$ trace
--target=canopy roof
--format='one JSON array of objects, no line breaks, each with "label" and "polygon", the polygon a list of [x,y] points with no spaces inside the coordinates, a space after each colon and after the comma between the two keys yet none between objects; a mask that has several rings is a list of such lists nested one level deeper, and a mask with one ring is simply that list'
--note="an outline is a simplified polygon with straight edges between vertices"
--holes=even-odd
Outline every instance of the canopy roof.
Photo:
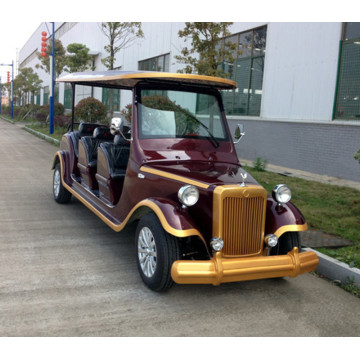
[{"label": "canopy roof", "polygon": [[180,83],[183,85],[197,85],[209,87],[215,87],[219,89],[234,89],[237,87],[236,82],[230,80],[217,77],[189,74],[158,72],[136,71],[106,71],[104,72],[82,72],[70,74],[56,80],[58,82],[68,82],[87,86],[110,87],[116,87],[126,89],[131,89],[140,81],[156,82],[157,81],[169,83]]}]

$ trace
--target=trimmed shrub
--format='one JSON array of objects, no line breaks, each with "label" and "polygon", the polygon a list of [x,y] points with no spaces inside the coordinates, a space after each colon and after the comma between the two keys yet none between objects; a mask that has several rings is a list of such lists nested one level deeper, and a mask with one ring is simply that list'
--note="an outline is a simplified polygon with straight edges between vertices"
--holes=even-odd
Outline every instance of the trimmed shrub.
[{"label": "trimmed shrub", "polygon": [[54,118],[54,125],[57,127],[68,127],[68,126],[71,122],[71,118],[69,116],[65,115],[56,115]]},{"label": "trimmed shrub", "polygon": [[19,113],[19,117],[21,120],[26,117],[29,118],[35,118],[35,116],[37,112],[40,108],[40,106],[35,104],[28,104],[20,107]]},{"label": "trimmed shrub", "polygon": [[75,110],[75,119],[79,121],[82,120],[86,122],[93,123],[103,123],[107,122],[107,108],[103,103],[93,97],[89,97],[82,100],[76,105]]},{"label": "trimmed shrub", "polygon": [[44,106],[39,106],[39,107],[34,117],[38,122],[45,124],[49,115],[49,105],[42,105]]},{"label": "trimmed shrub", "polygon": [[65,108],[63,104],[59,103],[55,103],[54,106],[54,115],[56,116],[60,116],[64,115],[65,112]]},{"label": "trimmed shrub", "polygon": [[10,115],[10,111],[11,112],[10,106],[4,105],[2,105],[1,112],[2,110],[2,114],[6,115]]}]

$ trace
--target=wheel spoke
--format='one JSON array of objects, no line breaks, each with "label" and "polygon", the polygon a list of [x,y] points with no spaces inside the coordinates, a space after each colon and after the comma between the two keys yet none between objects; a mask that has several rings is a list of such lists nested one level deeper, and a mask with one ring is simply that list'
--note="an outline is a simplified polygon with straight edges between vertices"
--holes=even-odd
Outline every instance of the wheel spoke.
[{"label": "wheel spoke", "polygon": [[142,264],[146,261],[147,257],[145,254],[143,257],[142,255],[139,259],[141,265]]},{"label": "wheel spoke", "polygon": [[56,197],[59,195],[60,189],[60,174],[58,170],[56,170],[54,174],[54,182],[53,186],[54,190],[54,193]]},{"label": "wheel spoke", "polygon": [[149,278],[153,276],[156,270],[156,245],[154,237],[152,231],[148,227],[144,227],[139,231],[138,242],[138,257],[140,266],[144,275]]}]

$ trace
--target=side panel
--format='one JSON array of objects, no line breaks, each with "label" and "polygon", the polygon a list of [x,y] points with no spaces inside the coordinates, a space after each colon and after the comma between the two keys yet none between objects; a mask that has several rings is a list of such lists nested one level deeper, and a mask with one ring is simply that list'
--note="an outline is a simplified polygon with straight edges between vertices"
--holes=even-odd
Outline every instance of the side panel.
[{"label": "side panel", "polygon": [[268,197],[267,202],[266,218],[265,229],[265,235],[270,233],[274,234],[279,237],[284,233],[291,231],[306,231],[308,227],[304,217],[300,211],[294,204],[290,202],[282,206],[277,206],[277,203],[270,197]]},{"label": "side panel", "polygon": [[[62,172],[62,180],[65,187],[69,191],[110,227],[115,231],[120,232],[128,222],[139,218],[147,212],[152,211],[157,215],[164,229],[171,234],[177,237],[199,236],[204,241],[203,237],[196,227],[188,213],[172,202],[168,200],[159,198],[150,198],[144,199],[135,204],[128,212],[126,217],[121,222],[119,218],[110,217],[94,202],[92,198],[86,198],[83,191],[82,194],[74,188],[79,188],[79,185],[72,187],[73,181],[69,169],[69,157],[68,152],[62,151],[58,151],[55,156],[53,167],[54,168],[56,163],[60,161]],[[117,223],[115,220],[119,220]]]}]

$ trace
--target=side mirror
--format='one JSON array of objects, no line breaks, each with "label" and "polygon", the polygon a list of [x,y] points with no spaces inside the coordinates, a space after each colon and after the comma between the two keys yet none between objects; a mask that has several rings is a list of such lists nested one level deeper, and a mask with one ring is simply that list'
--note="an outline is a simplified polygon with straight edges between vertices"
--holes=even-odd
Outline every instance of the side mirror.
[{"label": "side mirror", "polygon": [[242,124],[237,124],[237,126],[235,130],[235,134],[234,137],[235,139],[234,144],[235,144],[239,143],[241,139],[245,134],[244,129],[244,125]]},{"label": "side mirror", "polygon": [[110,127],[110,131],[112,135],[122,134],[123,127],[124,123],[123,119],[119,117],[114,117],[116,118],[112,118]]}]

